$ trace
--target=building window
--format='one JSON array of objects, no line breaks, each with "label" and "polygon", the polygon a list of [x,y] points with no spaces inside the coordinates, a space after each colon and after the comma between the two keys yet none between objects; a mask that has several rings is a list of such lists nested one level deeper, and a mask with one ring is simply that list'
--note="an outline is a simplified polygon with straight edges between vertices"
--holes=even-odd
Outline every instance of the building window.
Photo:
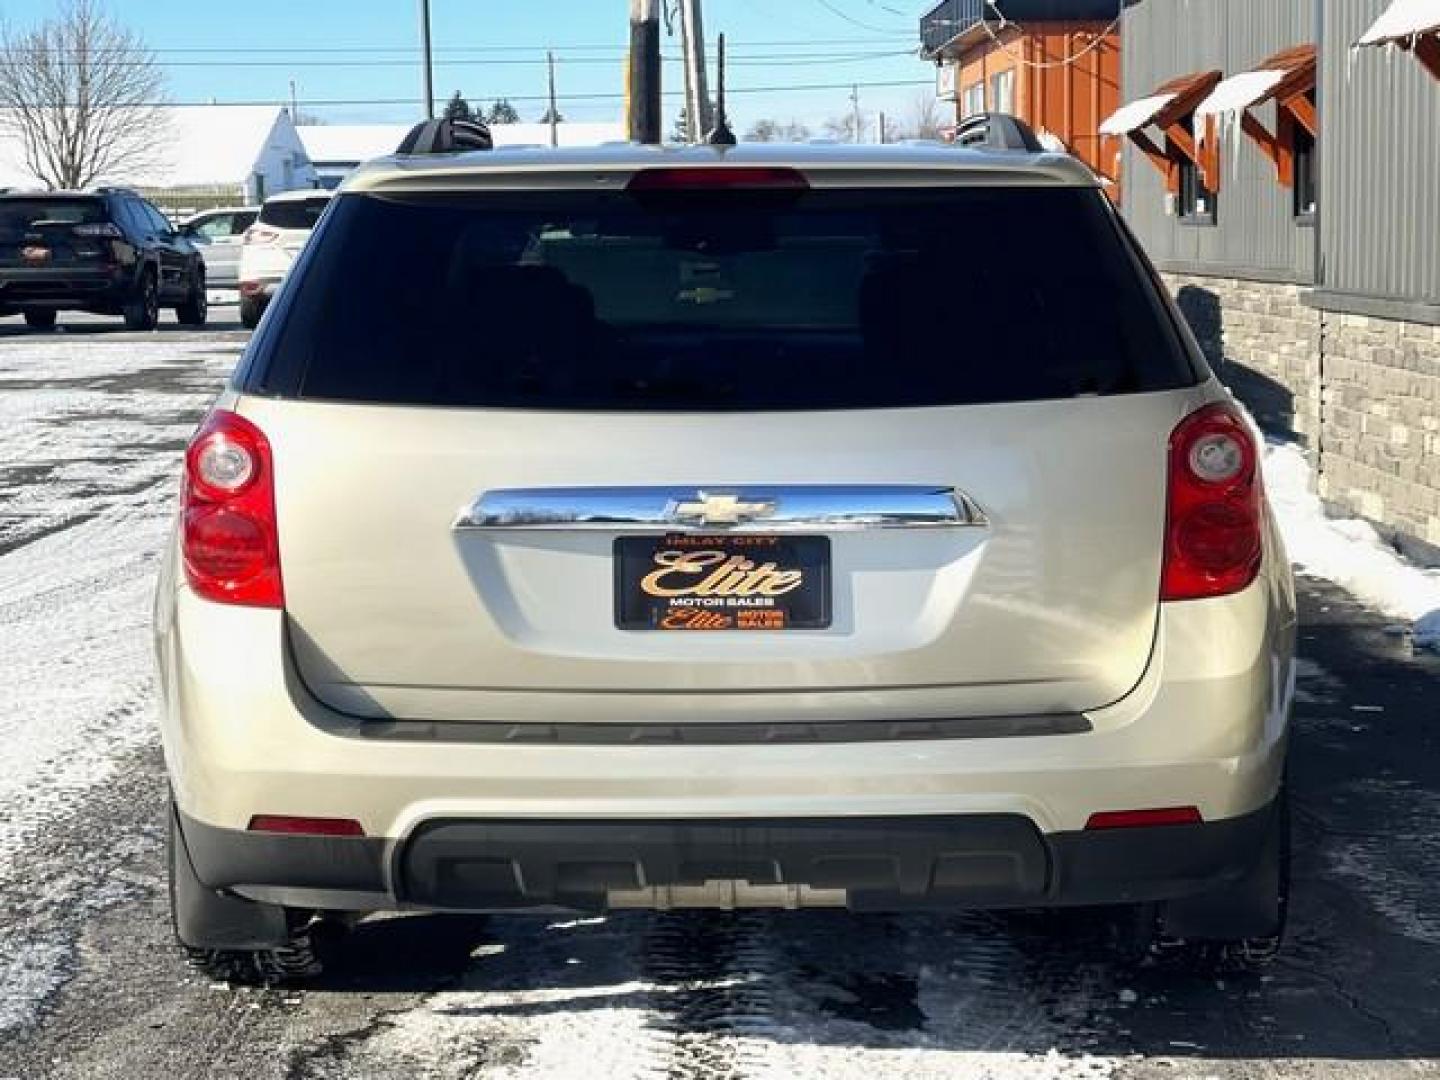
[{"label": "building window", "polygon": [[1215,225],[1217,220],[1217,196],[1205,186],[1198,165],[1189,159],[1182,159],[1179,164],[1179,177],[1178,216],[1183,223],[1194,225]]},{"label": "building window", "polygon": [[985,85],[982,81],[966,86],[962,94],[961,105],[962,118],[980,114],[986,112]]},{"label": "building window", "polygon": [[1299,220],[1312,220],[1317,212],[1318,197],[1316,140],[1301,124],[1293,124],[1294,214]]},{"label": "building window", "polygon": [[1013,69],[996,73],[991,80],[991,107],[994,112],[1013,114],[1015,110],[1015,73]]}]

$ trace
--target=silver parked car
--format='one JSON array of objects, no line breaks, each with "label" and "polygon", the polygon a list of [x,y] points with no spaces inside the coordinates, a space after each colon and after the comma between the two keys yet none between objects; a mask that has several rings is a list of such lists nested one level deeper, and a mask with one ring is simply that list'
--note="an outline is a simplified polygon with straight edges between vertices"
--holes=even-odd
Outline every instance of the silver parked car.
[{"label": "silver parked car", "polygon": [[1296,619],[1290,568],[1262,492],[1257,441],[1090,172],[1065,155],[981,148],[840,146],[504,151],[402,158],[366,166],[336,198],[235,375],[188,447],[180,522],[159,583],[158,612],[177,936],[207,962],[277,974],[311,969],[306,929],[319,914],[397,909],[462,911],[763,906],[877,909],[1130,905],[1141,928],[1257,960],[1273,952],[1283,923],[1287,852],[1283,781]]},{"label": "silver parked car", "polygon": [[244,234],[254,223],[259,212],[258,206],[209,210],[193,215],[181,224],[180,233],[196,246],[204,259],[208,284],[216,288],[229,289],[238,288],[240,255]]}]

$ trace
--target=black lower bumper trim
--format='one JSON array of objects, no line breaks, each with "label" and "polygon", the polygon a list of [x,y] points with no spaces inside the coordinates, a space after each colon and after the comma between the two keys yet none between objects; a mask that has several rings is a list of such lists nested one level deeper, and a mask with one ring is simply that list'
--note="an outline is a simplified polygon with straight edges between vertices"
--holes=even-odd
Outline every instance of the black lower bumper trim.
[{"label": "black lower bumper trim", "polygon": [[854,910],[1033,907],[1123,903],[1172,899],[1207,892],[1243,877],[1257,862],[1273,819],[1271,806],[1242,817],[1194,825],[1045,834],[1021,814],[800,819],[638,820],[442,820],[425,823],[401,845],[383,839],[280,836],[218,829],[181,817],[196,876],[212,889],[306,891],[343,898],[343,893],[390,898],[396,907],[442,910],[605,909],[609,892],[730,880],[845,891],[847,905]]}]

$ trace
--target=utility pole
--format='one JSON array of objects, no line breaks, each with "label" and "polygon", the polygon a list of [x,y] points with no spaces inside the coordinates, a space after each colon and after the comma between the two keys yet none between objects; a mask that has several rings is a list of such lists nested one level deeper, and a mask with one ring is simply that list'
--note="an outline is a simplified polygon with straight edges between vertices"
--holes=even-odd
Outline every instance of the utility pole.
[{"label": "utility pole", "polygon": [[433,120],[435,115],[433,84],[433,60],[431,38],[430,0],[420,0],[421,35],[423,59],[423,79],[425,110],[425,118]]},{"label": "utility pole", "polygon": [[630,0],[630,46],[627,88],[627,124],[630,140],[640,143],[658,144],[662,139],[660,31],[660,0]]},{"label": "utility pole", "polygon": [[708,90],[701,0],[681,0],[681,23],[686,85],[686,111],[689,142],[695,143],[703,141],[712,127],[711,104]]},{"label": "utility pole", "polygon": [[547,51],[550,141],[552,148],[558,147],[558,127],[559,117],[557,103],[555,71],[555,61],[553,51]]},{"label": "utility pole", "polygon": [[300,122],[300,117],[298,107],[296,79],[292,78],[289,81],[291,112],[291,119],[292,123],[298,126]]},{"label": "utility pole", "polygon": [[851,100],[853,109],[854,131],[854,142],[858,144],[862,141],[862,116],[860,108],[860,100],[858,90],[858,85],[852,85],[852,89]]},{"label": "utility pole", "polygon": [[883,146],[887,141],[887,135],[886,114],[882,111],[878,113],[878,141]]}]

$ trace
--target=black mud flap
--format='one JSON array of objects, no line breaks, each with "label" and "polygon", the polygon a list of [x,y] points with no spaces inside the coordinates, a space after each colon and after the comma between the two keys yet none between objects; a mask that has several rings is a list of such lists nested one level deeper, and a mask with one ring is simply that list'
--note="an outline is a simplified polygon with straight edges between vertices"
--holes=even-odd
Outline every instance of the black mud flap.
[{"label": "black mud flap", "polygon": [[291,941],[286,911],[283,907],[250,901],[230,893],[210,888],[199,879],[192,862],[179,821],[178,812],[172,803],[169,810],[170,819],[168,841],[169,882],[173,927],[181,944],[192,948],[219,950],[258,950],[284,947]]}]

